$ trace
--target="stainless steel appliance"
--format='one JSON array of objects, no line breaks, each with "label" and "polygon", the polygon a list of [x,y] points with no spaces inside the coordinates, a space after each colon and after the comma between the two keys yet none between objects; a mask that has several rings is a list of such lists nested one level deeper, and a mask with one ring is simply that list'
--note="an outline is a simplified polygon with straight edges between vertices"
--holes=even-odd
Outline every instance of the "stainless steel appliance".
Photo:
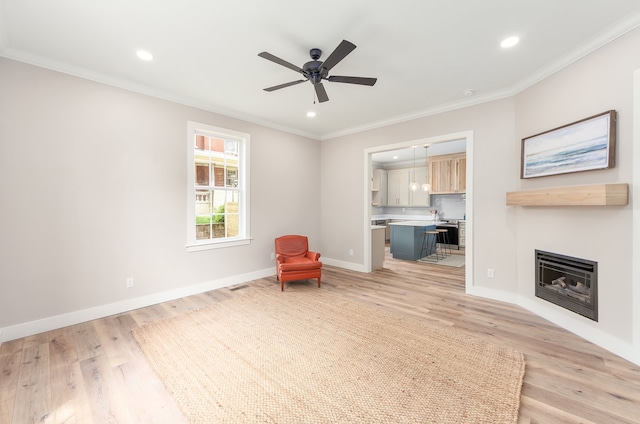
[{"label": "stainless steel appliance", "polygon": [[[448,220],[444,223],[436,226],[437,229],[446,229],[448,238],[448,244],[453,248],[460,250],[459,243],[459,224],[458,220]],[[441,239],[440,238],[439,242],[443,243],[447,240]]]}]

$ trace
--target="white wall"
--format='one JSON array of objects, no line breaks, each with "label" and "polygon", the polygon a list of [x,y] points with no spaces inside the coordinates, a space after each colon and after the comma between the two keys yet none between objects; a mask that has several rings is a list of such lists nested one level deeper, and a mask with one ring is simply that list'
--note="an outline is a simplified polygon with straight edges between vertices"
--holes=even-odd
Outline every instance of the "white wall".
[{"label": "white wall", "polygon": [[[631,265],[634,259],[632,248],[632,205],[620,207],[584,207],[514,208],[509,215],[517,221],[517,260],[518,264],[517,293],[528,301],[527,306],[555,321],[565,321],[567,326],[586,337],[601,331],[600,337],[611,337],[625,343],[632,343],[632,302],[633,282]],[[633,173],[633,73],[640,65],[640,30],[635,30],[604,47],[516,96],[516,137],[520,139],[612,109],[618,112],[617,138],[615,168],[611,169],[577,173],[523,180],[518,182],[518,190],[603,183],[632,183]],[[594,322],[560,308],[549,309],[547,303],[535,298],[531,278],[534,274],[533,257],[535,248],[598,261],[598,288],[599,322]],[[519,160],[515,154],[512,160]]]},{"label": "white wall", "polygon": [[[474,134],[473,163],[473,239],[473,281],[466,284],[470,293],[516,302],[628,359],[633,359],[632,250],[632,207],[528,208],[506,207],[505,192],[521,189],[614,182],[632,182],[632,115],[633,71],[640,67],[640,30],[635,30],[514,97],[325,141],[322,145],[322,248],[327,256],[343,261],[363,263],[363,247],[356,249],[355,259],[347,256],[348,249],[364,240],[363,213],[362,152],[368,148],[470,130]],[[619,114],[617,163],[614,169],[520,181],[520,146],[522,138],[602,112],[614,108]],[[534,297],[534,248],[538,248],[599,261],[600,321],[596,323]],[[487,268],[495,268],[495,278],[487,278]]]},{"label": "white wall", "polygon": [[[504,176],[517,175],[519,164],[509,160],[520,146],[514,139],[513,99],[505,99],[467,108],[330,140],[322,141],[322,248],[327,256],[343,261],[364,263],[363,190],[364,164],[362,160],[364,149],[472,130],[474,142],[473,149],[473,174],[469,175],[475,188],[473,218],[478,225],[475,230],[474,251],[474,268],[485,271],[475,273],[474,285],[507,292],[515,290],[515,251],[503,248],[514,244],[515,222],[507,220],[507,209],[505,205],[505,193],[514,189],[516,180]],[[487,267],[496,269],[495,278],[489,279],[485,276]],[[355,245],[353,258],[348,257],[348,250]]]},{"label": "white wall", "polygon": [[[319,142],[234,119],[5,59],[0,59],[0,278],[0,332],[0,340],[49,327],[146,303],[274,273],[274,261],[270,260],[274,237],[287,233],[307,233],[312,245],[320,245]],[[251,133],[251,225],[253,240],[249,246],[186,253],[186,133],[189,120]],[[125,277],[135,277],[135,288],[125,289]]]},{"label": "white wall", "polygon": [[[516,189],[585,184],[596,182],[632,182],[632,156],[633,70],[640,68],[640,30],[635,30],[516,96],[325,141],[321,143],[237,120],[14,62],[0,59],[0,236],[0,328],[15,336],[14,326],[110,304],[125,306],[128,299],[159,300],[158,293],[178,294],[271,273],[273,264],[269,257],[276,234],[305,232],[325,259],[357,268],[365,263],[365,167],[362,154],[369,148],[469,131],[473,133],[473,215],[473,274],[467,288],[474,294],[511,299],[627,358],[633,348],[634,288],[632,270],[632,207],[520,208],[505,206],[505,193]],[[188,254],[185,250],[185,131],[187,119],[252,133],[252,228],[254,240],[250,246]],[[619,112],[617,165],[614,169],[520,181],[520,139],[609,109]],[[600,265],[600,322],[594,323],[533,297],[533,247],[597,260]],[[124,277],[135,276],[136,288],[125,290]],[[495,268],[495,278],[486,278],[486,268]]]}]

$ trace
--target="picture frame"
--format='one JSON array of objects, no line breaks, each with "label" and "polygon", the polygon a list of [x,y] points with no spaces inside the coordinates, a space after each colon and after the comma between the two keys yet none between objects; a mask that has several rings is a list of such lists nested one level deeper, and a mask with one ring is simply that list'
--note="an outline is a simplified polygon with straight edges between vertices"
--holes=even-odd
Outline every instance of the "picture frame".
[{"label": "picture frame", "polygon": [[593,170],[613,168],[615,163],[616,130],[617,114],[615,110],[611,110],[541,133],[522,139],[521,156],[521,179],[532,178]]}]

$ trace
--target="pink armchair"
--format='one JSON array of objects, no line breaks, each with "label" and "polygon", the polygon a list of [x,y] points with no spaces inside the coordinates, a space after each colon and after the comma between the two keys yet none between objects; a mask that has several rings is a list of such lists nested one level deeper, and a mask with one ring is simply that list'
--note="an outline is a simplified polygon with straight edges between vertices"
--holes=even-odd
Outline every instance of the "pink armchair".
[{"label": "pink armchair", "polygon": [[281,284],[281,290],[284,291],[284,283],[288,281],[318,278],[318,287],[321,287],[321,274],[322,262],[319,261],[320,253],[314,252],[308,250],[308,239],[306,236],[294,235],[286,235],[275,239],[276,267],[276,275]]}]

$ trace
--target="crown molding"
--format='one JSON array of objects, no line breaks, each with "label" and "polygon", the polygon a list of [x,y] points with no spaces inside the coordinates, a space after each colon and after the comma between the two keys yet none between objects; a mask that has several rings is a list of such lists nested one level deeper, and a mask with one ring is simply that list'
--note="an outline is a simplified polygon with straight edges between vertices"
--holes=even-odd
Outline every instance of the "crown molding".
[{"label": "crown molding", "polygon": [[28,54],[8,47],[8,35],[0,24],[0,56],[10,59],[59,72],[153,97],[192,107],[307,138],[323,141],[439,114],[513,96],[554,74],[630,31],[640,26],[640,11],[629,15],[604,30],[564,56],[548,64],[527,77],[507,88],[450,102],[404,114],[325,134],[312,133],[281,125],[236,110],[232,110],[184,96],[180,96],[126,80],[117,78],[101,73]]}]

